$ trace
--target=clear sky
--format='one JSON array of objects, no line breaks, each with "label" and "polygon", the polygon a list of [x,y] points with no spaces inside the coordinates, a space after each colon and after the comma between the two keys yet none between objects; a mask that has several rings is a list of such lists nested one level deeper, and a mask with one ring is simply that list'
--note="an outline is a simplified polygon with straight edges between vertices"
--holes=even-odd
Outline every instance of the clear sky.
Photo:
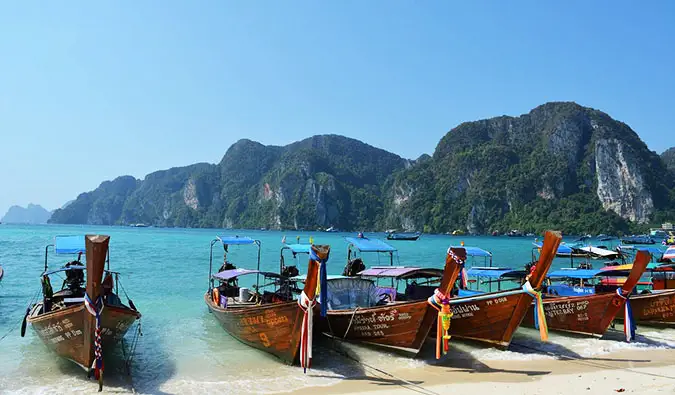
[{"label": "clear sky", "polygon": [[0,6],[0,216],[12,204],[38,203],[51,210],[104,181],[126,173],[141,178],[150,171],[199,162],[218,162],[232,142],[244,137],[265,143],[281,145],[316,134],[334,133],[354,137],[410,158],[433,151],[440,137],[460,122],[501,115],[519,115],[546,101],[570,100],[602,110],[636,130],[651,149],[659,153],[675,143],[673,121],[675,105],[675,1],[392,1],[388,0],[292,1],[128,1],[3,2]]}]

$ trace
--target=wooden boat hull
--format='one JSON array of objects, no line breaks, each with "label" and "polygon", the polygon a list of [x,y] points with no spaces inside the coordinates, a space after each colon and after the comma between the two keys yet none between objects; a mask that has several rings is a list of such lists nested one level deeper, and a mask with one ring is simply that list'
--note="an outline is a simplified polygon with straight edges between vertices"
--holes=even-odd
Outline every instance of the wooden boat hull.
[{"label": "wooden boat hull", "polygon": [[[296,301],[254,306],[231,307],[223,308],[215,305],[207,292],[204,298],[207,306],[225,330],[233,337],[243,343],[255,348],[269,353],[292,365],[298,361],[299,348],[301,336],[301,327],[304,314]],[[318,317],[318,310],[315,305],[315,317]]]},{"label": "wooden boat hull", "polygon": [[508,347],[515,331],[521,323],[533,299],[530,295],[523,293],[513,294],[504,296],[504,292],[493,292],[479,295],[475,297],[456,298],[451,300],[451,306],[453,315],[449,332],[451,336],[464,339],[482,342],[504,348]]},{"label": "wooden boat hull", "polygon": [[[668,326],[675,325],[675,289],[665,291],[631,296],[630,302],[634,319],[638,324],[660,326]],[[619,313],[619,319],[623,319],[623,315]]]},{"label": "wooden boat hull", "polygon": [[426,300],[410,302],[403,302],[354,310],[336,310],[328,311],[326,318],[321,320],[321,330],[333,337],[384,347],[403,352],[415,357],[419,352],[432,327],[435,327],[437,311],[431,307]]},{"label": "wooden boat hull", "polygon": [[[93,345],[88,345],[86,339],[94,340],[94,327],[89,324],[91,315],[82,304],[44,314],[28,317],[27,322],[31,324],[33,329],[44,344],[58,355],[74,362],[87,371],[90,369],[94,360]],[[113,347],[122,339],[133,322],[141,317],[140,313],[127,308],[105,306],[101,315],[103,355],[105,359],[105,350]],[[42,308],[40,303],[32,311],[38,311]],[[86,331],[90,331],[90,336],[85,336]]]},{"label": "wooden boat hull", "polygon": [[[609,293],[584,296],[579,296],[544,298],[544,308],[548,330],[568,332],[599,337],[603,335],[619,312],[623,309],[625,300],[615,293]],[[534,303],[529,308],[523,322],[525,326],[534,327]]]}]

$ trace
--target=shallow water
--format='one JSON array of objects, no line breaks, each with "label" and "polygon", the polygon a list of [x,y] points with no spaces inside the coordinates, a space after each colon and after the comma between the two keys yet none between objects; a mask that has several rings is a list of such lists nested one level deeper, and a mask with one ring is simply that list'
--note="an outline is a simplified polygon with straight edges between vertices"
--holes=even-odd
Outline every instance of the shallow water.
[{"label": "shallow water", "polygon": [[[313,235],[315,243],[332,245],[328,274],[340,274],[346,262],[347,245],[343,238],[346,234],[306,232],[236,231],[80,226],[21,226],[2,224],[0,228],[0,264],[5,268],[5,277],[0,283],[0,337],[5,336],[0,342],[0,393],[36,393],[93,392],[97,387],[80,368],[51,354],[29,328],[25,338],[20,337],[19,326],[26,308],[39,289],[39,279],[44,263],[44,248],[58,234],[104,233],[111,236],[111,269],[121,272],[121,282],[142,314],[142,336],[135,351],[130,375],[126,375],[123,352],[117,349],[114,358],[106,358],[105,392],[173,393],[240,392],[273,393],[292,391],[303,387],[334,384],[342,378],[364,375],[363,364],[381,368],[435,364],[432,347],[427,347],[420,359],[409,359],[359,346],[320,339],[315,347],[313,367],[305,376],[299,367],[286,366],[267,354],[251,349],[228,336],[210,315],[203,301],[203,294],[207,288],[209,243],[218,233],[247,235],[262,241],[262,270],[278,271],[282,235],[291,243],[298,234],[304,243]],[[517,331],[512,347],[506,351],[453,341],[452,351],[445,358],[478,368],[491,360],[530,360],[565,355],[571,357],[588,357],[628,349],[654,349],[675,347],[675,330],[639,328],[638,341],[628,344],[622,341],[622,333],[612,332],[601,339],[571,337],[552,333],[549,344],[540,343],[535,330],[522,328]],[[531,258],[531,239],[524,238],[423,235],[417,242],[392,242],[399,250],[400,264],[442,267],[447,246],[461,242],[493,251],[495,266],[521,266]],[[232,246],[228,257],[240,267],[254,268],[257,251],[253,246]],[[50,255],[50,267],[58,267],[73,257]],[[214,266],[222,262],[222,248],[214,252]],[[370,266],[379,263],[375,256],[365,255],[365,263]],[[556,260],[555,267],[569,266],[569,260]],[[127,335],[127,344],[133,336],[133,328]],[[389,264],[382,256],[379,264]]]}]

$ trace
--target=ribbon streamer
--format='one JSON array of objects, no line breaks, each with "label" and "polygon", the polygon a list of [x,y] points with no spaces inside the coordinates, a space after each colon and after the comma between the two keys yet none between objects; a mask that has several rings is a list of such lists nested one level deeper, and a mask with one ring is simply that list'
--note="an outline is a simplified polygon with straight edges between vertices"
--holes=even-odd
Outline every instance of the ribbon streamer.
[{"label": "ribbon streamer", "polygon": [[438,310],[436,342],[436,359],[440,359],[442,355],[446,354],[449,349],[449,340],[451,337],[448,332],[449,332],[450,324],[453,314],[450,308],[449,298],[448,295],[442,293],[439,289],[435,289],[434,294],[426,300],[433,307]]},{"label": "ribbon streamer", "polygon": [[635,340],[636,326],[633,316],[632,309],[630,302],[628,297],[623,295],[621,288],[617,288],[616,293],[625,301],[624,306],[624,332],[627,342]]},{"label": "ribbon streamer", "polygon": [[102,354],[102,341],[101,316],[104,306],[102,296],[97,297],[96,303],[93,303],[89,295],[85,293],[84,303],[87,311],[95,317],[96,326],[95,330],[94,351],[95,359],[91,367],[94,371],[96,379],[99,379],[100,375],[104,370]]},{"label": "ribbon streamer", "polygon": [[543,303],[542,294],[541,292],[534,289],[527,280],[521,289],[529,295],[532,296],[535,302],[534,316],[534,320],[535,328],[540,330],[540,336],[542,341],[548,341],[548,331]]},{"label": "ribbon streamer", "polygon": [[315,299],[310,299],[303,290],[298,299],[298,304],[304,313],[301,332],[300,355],[300,363],[304,370],[306,374],[307,369],[311,367],[312,351],[313,319],[313,310],[316,303]]}]

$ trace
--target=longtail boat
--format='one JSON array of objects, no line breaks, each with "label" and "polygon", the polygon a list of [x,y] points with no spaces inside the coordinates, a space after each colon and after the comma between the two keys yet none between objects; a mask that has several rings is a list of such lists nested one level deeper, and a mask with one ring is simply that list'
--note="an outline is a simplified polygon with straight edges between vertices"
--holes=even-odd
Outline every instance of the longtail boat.
[{"label": "longtail boat", "polygon": [[[466,272],[462,268],[462,278],[459,286],[458,297],[450,299],[453,314],[450,335],[460,338],[487,343],[502,348],[508,347],[514,334],[534,300],[536,306],[541,306],[541,294],[539,290],[556,254],[559,245],[562,238],[559,232],[547,231],[545,236],[538,262],[527,271],[515,270],[511,268],[483,267],[472,267]],[[490,278],[488,284],[496,283],[500,289],[502,281],[520,282],[519,278],[525,275],[525,281],[520,287],[511,289],[488,292],[467,289],[468,280],[472,275],[476,277],[486,276]],[[542,339],[547,340],[546,323],[541,314],[538,323]],[[472,255],[481,254],[479,248],[468,248]],[[467,251],[462,247],[455,247],[453,251]]]},{"label": "longtail boat", "polygon": [[[110,271],[108,258],[109,236],[99,235],[85,236],[56,236],[54,244],[45,247],[45,269],[41,276],[43,300],[29,308],[21,329],[21,335],[25,336],[26,324],[30,324],[42,341],[58,355],[74,362],[98,379],[100,392],[103,384],[104,351],[110,348],[123,338],[128,329],[141,315],[129,299],[126,307],[118,297],[119,273]],[[62,268],[49,271],[47,266],[48,254],[50,247],[54,248],[56,254],[77,254],[78,258],[68,263]],[[63,285],[59,291],[53,292],[50,277],[55,274],[65,274]],[[86,266],[81,263],[82,252],[86,257]]]},{"label": "longtail boat", "polygon": [[[603,335],[621,309],[625,309],[624,316],[631,318],[631,304],[625,303],[645,270],[650,259],[649,254],[644,251],[638,251],[627,278],[621,287],[603,284],[601,279],[610,276],[625,275],[627,272],[609,267],[601,269],[583,269],[573,268],[557,270],[549,274],[549,279],[565,281],[560,284],[551,284],[546,287],[544,298],[544,309],[549,329],[599,337]],[[626,327],[626,337],[629,342],[634,337],[634,327],[630,319]],[[525,319],[524,324],[530,326],[534,325],[534,310],[532,306]]]},{"label": "longtail boat", "polygon": [[[450,315],[449,300],[450,293],[459,271],[458,257],[449,251],[446,258],[444,270],[401,266],[393,266],[395,248],[380,240],[364,238],[345,238],[349,242],[348,255],[348,263],[342,278],[335,278],[328,281],[327,297],[321,299],[321,307],[327,309],[326,317],[322,322],[322,331],[328,336],[395,350],[413,356],[418,354],[433,327],[437,327],[437,358],[448,349],[448,337],[447,333]],[[357,249],[360,253],[368,252],[388,254],[390,266],[376,266],[366,269],[361,257],[356,256]],[[386,286],[381,286],[380,282],[387,282]],[[437,323],[439,315],[442,319]]]},{"label": "longtail boat", "polygon": [[[651,274],[651,289],[644,289],[636,294],[630,296],[630,300],[634,321],[639,324],[653,326],[675,326],[675,263],[669,263],[670,259],[675,257],[675,248],[670,248],[665,253],[656,247],[650,247],[640,246],[634,250],[644,250],[652,255],[652,262],[646,267]],[[662,264],[655,264],[654,261],[667,262]],[[623,249],[633,250],[628,248],[624,245]],[[620,315],[617,319],[621,319]]]},{"label": "longtail boat", "polygon": [[[313,316],[316,309],[316,294],[320,271],[324,278],[330,247],[321,245],[312,245],[309,249],[309,262],[306,282],[298,300],[294,300],[292,294],[288,292],[289,278],[280,274],[260,271],[260,241],[245,237],[231,237],[221,236],[211,241],[211,253],[209,265],[209,288],[204,297],[205,303],[210,311],[230,335],[245,344],[273,355],[290,364],[298,363],[306,369],[311,366],[312,348]],[[254,245],[258,247],[257,269],[247,269],[237,268],[227,260],[228,245]],[[213,275],[213,248],[216,243],[222,244],[225,252],[224,262],[219,271]],[[238,286],[238,278],[245,275],[256,275],[256,284],[251,292],[248,288]],[[261,276],[265,283],[260,285]],[[271,292],[265,289],[272,286]]]},{"label": "longtail boat", "polygon": [[386,240],[403,241],[415,241],[419,239],[421,235],[419,232],[409,233],[400,233],[392,232],[387,234],[386,238],[388,239]]},{"label": "longtail boat", "polygon": [[1,281],[4,275],[4,271],[2,266],[0,266],[0,281]]}]

